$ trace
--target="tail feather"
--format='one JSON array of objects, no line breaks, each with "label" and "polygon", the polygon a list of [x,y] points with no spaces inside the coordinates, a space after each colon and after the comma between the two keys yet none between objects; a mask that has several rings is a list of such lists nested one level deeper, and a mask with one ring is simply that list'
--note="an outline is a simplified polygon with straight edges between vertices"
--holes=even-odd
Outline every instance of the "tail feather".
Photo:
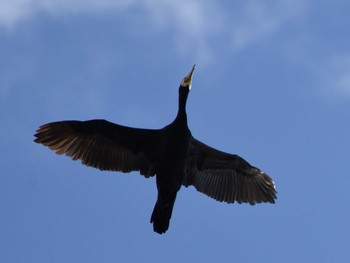
[{"label": "tail feather", "polygon": [[150,222],[153,223],[153,227],[154,231],[160,234],[164,233],[168,230],[175,200],[176,196],[170,201],[165,204],[161,204],[157,199],[151,218]]}]

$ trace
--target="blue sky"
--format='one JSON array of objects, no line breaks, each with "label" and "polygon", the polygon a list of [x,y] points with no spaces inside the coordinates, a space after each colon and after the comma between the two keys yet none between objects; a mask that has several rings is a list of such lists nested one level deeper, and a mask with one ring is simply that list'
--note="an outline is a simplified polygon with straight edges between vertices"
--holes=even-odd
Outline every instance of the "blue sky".
[{"label": "blue sky", "polygon": [[[350,7],[349,1],[284,0],[276,1],[228,1],[170,0],[166,1],[56,0],[1,0],[0,5],[0,115],[2,122],[1,134],[0,219],[0,262],[272,262],[349,262],[350,180],[349,150],[350,144],[350,44],[348,11]],[[190,70],[194,63],[197,67],[187,107],[190,128],[194,137],[220,150],[238,154],[270,175],[277,184],[278,198],[276,205],[264,204],[255,206],[219,203],[196,191],[193,187],[180,189],[169,230],[165,235],[155,234],[149,221],[156,198],[155,178],[145,179],[136,173],[127,174],[104,172],[84,166],[32,142],[35,130],[42,124],[58,120],[103,118],[113,122],[136,127],[160,128],[172,121],[177,111],[177,94],[180,81]]]}]

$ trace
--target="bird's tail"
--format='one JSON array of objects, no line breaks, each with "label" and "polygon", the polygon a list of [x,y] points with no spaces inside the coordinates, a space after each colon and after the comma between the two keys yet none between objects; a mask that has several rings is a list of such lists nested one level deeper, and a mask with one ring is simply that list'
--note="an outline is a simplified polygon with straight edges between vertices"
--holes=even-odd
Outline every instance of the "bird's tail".
[{"label": "bird's tail", "polygon": [[167,198],[167,202],[161,202],[159,197],[155,205],[151,218],[150,222],[153,223],[153,227],[154,231],[160,234],[162,234],[166,232],[169,227],[170,220],[171,218],[174,205],[176,198],[176,192],[171,198]]}]

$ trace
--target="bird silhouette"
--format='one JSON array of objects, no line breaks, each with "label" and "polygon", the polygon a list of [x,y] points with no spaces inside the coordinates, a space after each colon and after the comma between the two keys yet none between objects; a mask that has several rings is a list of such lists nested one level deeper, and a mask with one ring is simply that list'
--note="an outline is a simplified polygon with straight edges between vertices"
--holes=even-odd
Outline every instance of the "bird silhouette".
[{"label": "bird silhouette", "polygon": [[192,136],[187,124],[186,103],[189,92],[191,88],[195,65],[192,70],[182,81],[179,88],[179,104],[177,116],[173,122],[161,129],[143,129],[128,127],[101,120],[76,121],[76,120],[54,122],[43,125],[37,130],[35,142],[45,145],[58,154],[63,154],[69,156],[74,160],[80,160],[85,165],[97,168],[101,170],[125,172],[138,171],[147,178],[156,176],[156,181],[158,193],[157,200],[150,221],[153,225],[154,231],[160,234],[165,233],[168,229],[177,193],[182,186],[194,186],[197,190],[218,201],[230,203],[248,203],[252,205],[259,203],[274,203],[277,194],[273,180],[265,173],[257,168],[252,166],[240,156],[219,151],[204,144]]}]

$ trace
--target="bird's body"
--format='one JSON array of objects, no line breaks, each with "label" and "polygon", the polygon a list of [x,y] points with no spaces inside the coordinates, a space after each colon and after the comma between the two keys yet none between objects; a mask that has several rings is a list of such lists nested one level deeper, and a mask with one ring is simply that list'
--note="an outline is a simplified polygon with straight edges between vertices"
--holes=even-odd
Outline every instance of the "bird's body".
[{"label": "bird's body", "polygon": [[187,120],[182,118],[183,119],[177,118],[173,123],[165,127],[162,131],[162,139],[159,162],[159,166],[156,178],[158,193],[158,197],[151,219],[151,223],[154,223],[154,230],[159,233],[164,233],[168,228],[168,227],[177,193],[181,187],[185,169],[186,161],[190,147],[191,134],[187,126]]},{"label": "bird's body", "polygon": [[274,203],[276,196],[274,184],[270,177],[258,169],[252,166],[239,156],[218,151],[198,141],[192,136],[187,124],[186,103],[191,86],[194,68],[182,82],[179,89],[179,108],[178,113],[174,121],[162,129],[154,130],[133,128],[111,123],[105,120],[75,121],[64,121],[51,123],[41,126],[37,132],[35,141],[49,147],[57,153],[69,156],[74,160],[80,159],[83,164],[104,170],[127,172],[138,171],[147,178],[156,175],[158,194],[157,200],[151,218],[155,232],[162,234],[167,231],[177,193],[182,185],[187,186],[193,185],[199,191],[219,201],[224,201],[230,203],[236,202],[240,203],[245,202],[252,204],[264,202]]}]

